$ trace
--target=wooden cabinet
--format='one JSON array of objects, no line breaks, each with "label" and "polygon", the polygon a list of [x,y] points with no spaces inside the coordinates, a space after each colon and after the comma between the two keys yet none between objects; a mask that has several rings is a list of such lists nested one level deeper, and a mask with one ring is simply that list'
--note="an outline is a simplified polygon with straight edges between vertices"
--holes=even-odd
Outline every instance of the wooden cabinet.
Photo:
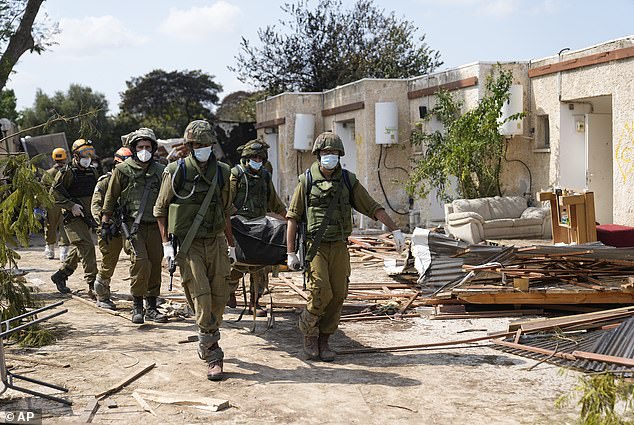
[{"label": "wooden cabinet", "polygon": [[589,192],[566,195],[564,194],[558,195],[553,192],[541,192],[537,194],[538,201],[549,201],[551,210],[553,242],[556,243],[579,244],[597,241],[595,217],[594,197],[593,192]]}]

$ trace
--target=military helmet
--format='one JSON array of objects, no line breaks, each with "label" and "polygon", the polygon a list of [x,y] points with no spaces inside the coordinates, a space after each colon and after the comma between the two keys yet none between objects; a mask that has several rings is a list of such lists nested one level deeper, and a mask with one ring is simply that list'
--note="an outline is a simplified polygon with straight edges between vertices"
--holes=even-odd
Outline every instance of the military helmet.
[{"label": "military helmet", "polygon": [[242,158],[246,158],[259,155],[264,159],[268,159],[268,150],[270,146],[267,143],[260,139],[256,139],[248,142],[242,146],[237,149],[240,153]]},{"label": "military helmet", "polygon": [[116,151],[114,155],[114,159],[115,163],[120,163],[124,162],[127,158],[134,156],[133,155],[132,151],[127,147],[121,147]]},{"label": "military helmet", "polygon": [[65,149],[61,148],[55,148],[52,152],[52,159],[55,161],[63,161],[67,160],[67,153]]},{"label": "military helmet", "polygon": [[340,156],[344,156],[345,152],[343,143],[340,137],[332,132],[328,131],[322,133],[318,135],[314,143],[312,151],[313,154],[318,154],[321,150],[326,149],[338,150],[340,152]]},{"label": "military helmet", "polygon": [[186,143],[196,143],[206,145],[210,145],[216,143],[216,138],[212,127],[210,123],[204,120],[196,120],[189,123],[186,128],[183,137]]},{"label": "military helmet", "polygon": [[95,150],[93,146],[92,141],[83,139],[77,139],[72,146],[72,152],[80,157],[93,157],[95,154]]},{"label": "military helmet", "polygon": [[143,127],[127,135],[127,140],[129,147],[135,150],[136,145],[139,141],[143,140],[147,140],[151,141],[154,153],[158,149],[158,145],[157,140],[155,134],[152,129]]}]

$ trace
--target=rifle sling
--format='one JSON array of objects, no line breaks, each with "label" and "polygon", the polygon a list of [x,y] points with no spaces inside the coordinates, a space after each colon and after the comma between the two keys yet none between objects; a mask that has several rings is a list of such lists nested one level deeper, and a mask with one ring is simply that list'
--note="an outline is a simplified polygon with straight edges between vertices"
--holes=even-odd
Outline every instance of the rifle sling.
[{"label": "rifle sling", "polygon": [[144,187],[144,191],[141,198],[140,205],[139,209],[130,230],[130,235],[135,235],[137,231],[144,213],[146,207],[150,189],[151,179],[147,179]]},{"label": "rifle sling", "polygon": [[222,169],[218,168],[212,180],[208,191],[197,213],[192,225],[189,229],[181,245],[177,256],[184,256],[186,255],[197,232],[202,222],[210,204],[213,195],[217,186],[217,178]]},{"label": "rifle sling", "polygon": [[335,191],[335,193],[329,204],[326,212],[325,217],[316,233],[312,243],[308,252],[306,255],[306,264],[310,263],[316,254],[319,246],[324,235],[328,225],[330,222],[330,218],[332,215],[337,204],[342,190],[343,184],[344,183],[340,182]]}]

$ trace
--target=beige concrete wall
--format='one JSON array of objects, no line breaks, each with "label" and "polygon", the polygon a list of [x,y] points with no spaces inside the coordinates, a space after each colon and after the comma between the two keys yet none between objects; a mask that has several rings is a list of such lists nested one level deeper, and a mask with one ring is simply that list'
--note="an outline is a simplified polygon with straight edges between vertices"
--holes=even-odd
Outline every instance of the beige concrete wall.
[{"label": "beige concrete wall", "polygon": [[[614,223],[634,226],[634,167],[634,88],[634,58],[629,58],[610,62],[532,78],[533,106],[536,113],[549,114],[551,143],[550,154],[541,154],[546,157],[543,161],[543,173],[549,180],[542,182],[544,187],[558,185],[560,178],[558,164],[560,156],[566,153],[559,150],[560,136],[560,109],[563,105],[559,100],[559,94],[562,102],[572,102],[580,100],[592,103],[592,97],[610,95],[612,99],[613,182],[613,193]],[[561,58],[562,61],[578,58],[596,53],[634,46],[634,38],[629,38],[599,45],[578,51],[565,53]],[[537,67],[558,62],[560,57],[555,56],[532,62],[532,67]]]}]

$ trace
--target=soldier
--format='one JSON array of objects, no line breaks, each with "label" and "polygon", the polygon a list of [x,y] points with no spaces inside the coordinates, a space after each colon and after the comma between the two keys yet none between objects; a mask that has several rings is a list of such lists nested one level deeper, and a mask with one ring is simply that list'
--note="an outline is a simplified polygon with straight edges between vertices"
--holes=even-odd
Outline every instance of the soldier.
[{"label": "soldier", "polygon": [[[69,242],[62,225],[62,209],[58,205],[54,204],[47,210],[46,223],[44,230],[46,244],[45,251],[45,257],[51,259],[55,259],[55,246],[59,238],[60,246],[60,258],[63,262],[68,253],[69,247]],[[52,152],[52,157],[54,164],[51,168],[47,170],[43,180],[44,185],[50,190],[57,174],[67,164],[67,153],[65,149],[61,148],[55,148]]]},{"label": "soldier", "polygon": [[310,294],[305,310],[300,314],[299,327],[304,336],[304,351],[310,359],[320,358],[324,361],[334,361],[335,353],[329,348],[328,339],[337,329],[344,300],[347,295],[350,272],[350,261],[346,241],[352,230],[352,208],[386,225],[392,232],[397,251],[401,252],[404,247],[404,236],[382,207],[368,193],[352,172],[342,169],[339,158],[345,154],[343,143],[337,135],[331,132],[324,132],[316,138],[312,152],[318,158],[305,173],[301,175],[293,195],[287,216],[288,220],[287,239],[288,256],[287,263],[291,270],[297,270],[300,265],[295,250],[295,241],[298,221],[304,221],[306,225],[308,274],[308,287]]},{"label": "soldier", "polygon": [[[248,219],[253,219],[265,216],[268,211],[278,215],[280,219],[285,219],[286,209],[276,192],[272,182],[271,174],[264,166],[268,158],[267,151],[269,147],[266,143],[260,140],[253,140],[238,149],[241,151],[241,162],[231,170],[230,182],[231,186],[232,202],[235,208],[234,215],[240,215]],[[268,284],[268,274],[271,267],[249,267],[252,298],[254,302],[257,316],[266,316],[266,312],[259,307],[258,300],[262,291]],[[243,273],[233,267],[231,274],[231,290],[228,307],[236,307],[235,292]]]},{"label": "soldier", "polygon": [[[185,143],[192,155],[169,164],[164,172],[160,193],[153,213],[158,219],[164,250],[164,257],[169,261],[175,259],[180,268],[182,283],[189,305],[194,310],[199,333],[198,355],[207,363],[207,379],[222,380],[224,354],[218,343],[220,336],[219,329],[229,292],[230,257],[235,262],[235,250],[230,221],[231,203],[229,179],[230,167],[213,157],[213,145],[217,141],[211,125],[203,119],[189,122],[184,134]],[[180,247],[175,258],[174,246],[169,242],[169,235],[175,235]]]},{"label": "soldier", "polygon": [[[115,225],[109,228],[115,233],[103,235],[99,231],[98,238],[98,247],[102,254],[101,265],[99,268],[94,287],[96,295],[96,306],[103,308],[116,310],[116,306],[110,298],[110,280],[114,272],[119,256],[124,244],[124,239]],[[97,222],[101,222],[104,198],[112,175],[111,170],[99,178],[93,194],[91,205],[91,212],[94,218]],[[114,164],[121,164],[128,158],[132,157],[132,151],[127,147],[120,147],[114,155]]]},{"label": "soldier", "polygon": [[91,197],[97,182],[97,176],[95,170],[90,166],[95,155],[95,150],[90,140],[78,139],[72,145],[73,158],[71,163],[62,168],[56,177],[51,192],[57,205],[63,208],[64,224],[64,229],[71,244],[70,252],[59,270],[50,277],[60,293],[68,293],[72,290],[65,285],[68,277],[73,274],[81,258],[85,279],[89,289],[88,294],[93,297],[94,283],[97,271],[95,248],[92,237],[93,231],[96,225],[90,214],[90,205]]},{"label": "soldier", "polygon": [[[162,250],[160,234],[156,219],[151,212],[158,195],[164,166],[153,160],[153,155],[159,147],[154,132],[147,128],[141,128],[129,135],[128,141],[132,156],[116,166],[112,174],[104,200],[101,223],[101,234],[104,239],[113,232],[111,220],[117,205],[123,212],[123,220],[129,229],[132,240],[124,242],[131,253],[131,264],[130,268],[131,286],[130,290],[133,297],[132,323],[143,324],[144,318],[159,323],[166,323],[168,318],[157,310],[157,298],[160,293]],[[146,301],[146,311],[143,307],[144,297]]]}]

